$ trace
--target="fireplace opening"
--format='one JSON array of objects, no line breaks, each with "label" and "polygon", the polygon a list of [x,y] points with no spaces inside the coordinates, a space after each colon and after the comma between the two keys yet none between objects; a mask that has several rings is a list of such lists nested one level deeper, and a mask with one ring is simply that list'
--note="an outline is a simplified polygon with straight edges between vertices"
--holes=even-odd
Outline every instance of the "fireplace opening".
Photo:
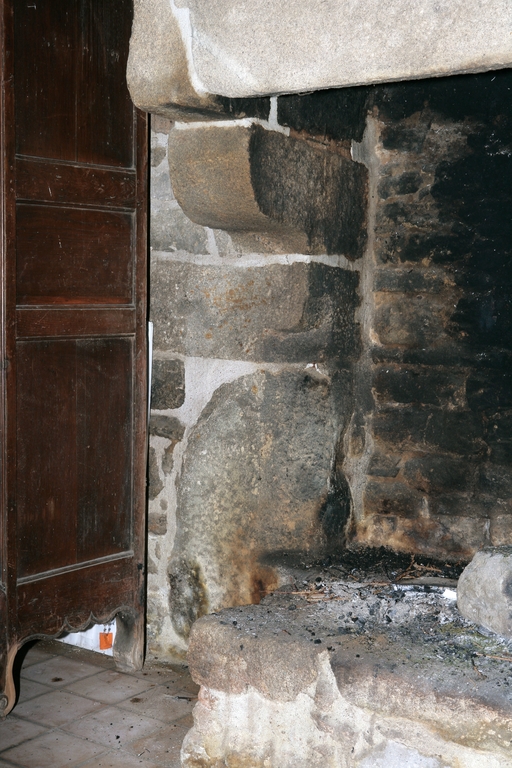
[{"label": "fireplace opening", "polygon": [[158,601],[169,597],[173,642],[183,649],[193,621],[204,613],[229,605],[250,603],[282,583],[282,570],[291,559],[312,562],[339,556],[343,550],[386,547],[395,552],[466,564],[480,547],[509,544],[512,532],[510,422],[512,412],[510,222],[512,144],[511,71],[503,71],[279,97],[273,108],[275,125],[259,117],[224,121],[155,122],[152,239],[152,316],[155,334],[151,467],[150,548],[155,574],[155,640],[169,609]]},{"label": "fireplace opening", "polygon": [[409,764],[417,768],[508,766],[512,743],[510,638],[486,633],[458,611],[454,597],[460,572],[478,551],[512,543],[512,272],[510,266],[512,174],[512,73],[508,70],[249,100],[230,99],[188,109],[165,104],[154,124],[152,298],[156,360],[151,431],[149,634],[154,653],[188,653],[193,674],[203,686],[194,728],[184,745],[184,765],[339,766],[370,768]]}]

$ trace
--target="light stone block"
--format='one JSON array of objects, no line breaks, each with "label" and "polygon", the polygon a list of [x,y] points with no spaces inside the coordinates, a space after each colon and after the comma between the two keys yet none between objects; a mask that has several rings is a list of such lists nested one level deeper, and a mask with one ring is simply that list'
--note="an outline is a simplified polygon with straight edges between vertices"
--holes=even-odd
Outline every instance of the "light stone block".
[{"label": "light stone block", "polygon": [[512,638],[512,546],[503,546],[479,551],[463,572],[459,580],[457,591],[457,602],[459,610],[464,617],[504,637]]},{"label": "light stone block", "polygon": [[[259,0],[243,4],[234,0],[178,0],[163,7],[163,0],[139,0],[136,9],[133,50],[129,70],[142,72],[151,68],[153,59],[161,84],[168,77],[170,103],[174,93],[190,95],[195,104],[213,94],[234,98],[300,92],[336,87],[420,78],[503,68],[512,65],[512,45],[511,34],[512,8],[508,0],[447,0],[443,4],[436,0],[400,0],[355,2],[351,0],[292,0],[282,3]],[[132,74],[132,91],[138,87]]]}]

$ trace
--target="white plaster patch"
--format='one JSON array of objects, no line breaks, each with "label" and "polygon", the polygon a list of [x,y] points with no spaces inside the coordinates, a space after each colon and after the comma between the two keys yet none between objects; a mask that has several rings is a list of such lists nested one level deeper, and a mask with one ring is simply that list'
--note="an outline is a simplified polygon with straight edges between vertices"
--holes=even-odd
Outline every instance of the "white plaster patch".
[{"label": "white plaster patch", "polygon": [[362,259],[354,262],[350,261],[344,255],[329,255],[325,254],[315,255],[294,253],[284,254],[269,254],[253,253],[229,256],[221,256],[214,254],[212,250],[211,254],[195,254],[182,250],[171,252],[152,249],[152,258],[162,261],[170,261],[196,264],[202,266],[225,266],[227,262],[232,266],[243,268],[266,267],[273,264],[290,265],[296,263],[320,263],[332,267],[345,269],[349,271],[359,272],[363,269]]},{"label": "white plaster patch", "polygon": [[211,399],[215,391],[224,384],[255,372],[261,369],[261,365],[251,362],[201,358],[197,357],[186,357],[185,361],[185,390],[186,396],[184,404],[180,407],[166,412],[178,417],[182,423],[189,427],[195,424],[204,408]]},{"label": "white plaster patch", "polygon": [[192,38],[193,34],[189,8],[180,4],[176,4],[175,0],[169,0],[170,6],[179,28],[184,45],[187,59],[188,72],[191,83],[198,95],[207,95],[207,91],[200,79],[194,66],[192,48]]}]

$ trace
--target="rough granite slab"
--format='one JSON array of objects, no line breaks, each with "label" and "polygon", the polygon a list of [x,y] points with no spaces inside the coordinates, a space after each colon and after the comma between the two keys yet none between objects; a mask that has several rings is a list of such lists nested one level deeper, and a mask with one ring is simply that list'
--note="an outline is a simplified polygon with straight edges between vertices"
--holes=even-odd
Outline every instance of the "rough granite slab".
[{"label": "rough granite slab", "polygon": [[[512,658],[510,644],[498,637],[481,634],[476,626],[462,618],[442,587],[398,589],[390,585],[322,585],[322,592],[313,603],[310,584],[301,596],[296,589],[265,598],[260,605],[228,609],[201,619],[193,626],[188,661],[194,680],[203,686],[195,714],[195,725],[184,743],[182,757],[184,766],[267,766],[281,768],[324,766],[355,768],[408,765],[420,768],[503,768],[512,766]],[[266,723],[263,731],[250,722]]]}]

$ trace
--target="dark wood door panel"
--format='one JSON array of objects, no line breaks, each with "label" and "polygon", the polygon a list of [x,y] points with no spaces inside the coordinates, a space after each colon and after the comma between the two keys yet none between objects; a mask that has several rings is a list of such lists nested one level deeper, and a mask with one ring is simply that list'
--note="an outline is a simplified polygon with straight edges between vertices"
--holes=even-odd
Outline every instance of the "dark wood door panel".
[{"label": "dark wood door panel", "polygon": [[16,182],[17,196],[19,200],[75,204],[86,206],[107,206],[111,208],[123,208],[134,209],[136,202],[136,177],[135,170],[92,167],[85,165],[49,162],[38,158],[18,157],[16,163]]},{"label": "dark wood door panel", "polygon": [[[129,39],[131,28],[132,0],[96,0],[92,2],[82,2],[80,11],[81,69],[78,85],[77,112],[77,160],[89,163],[106,164],[111,166],[132,167],[134,162],[133,149],[133,106],[129,96],[125,77],[128,49],[125,41]],[[114,115],[116,120],[105,120],[104,115]]]},{"label": "dark wood door panel", "polygon": [[70,160],[76,160],[76,121],[77,101],[76,84],[80,64],[75,52],[79,51],[78,28],[76,14],[77,0],[16,0],[14,4],[15,40],[15,91],[16,153]]},{"label": "dark wood door panel", "polygon": [[119,309],[63,308],[58,307],[36,308],[26,308],[18,309],[16,313],[16,322],[18,339],[77,336],[90,336],[134,334],[136,330],[136,320],[133,309]]},{"label": "dark wood door panel", "polygon": [[56,341],[24,342],[17,345],[17,524],[18,578],[76,562],[77,505],[76,448],[77,443],[76,426],[76,340]]},{"label": "dark wood door panel", "polygon": [[132,490],[133,390],[132,385],[133,339],[46,340],[18,343],[18,412],[17,439],[18,471],[17,479],[18,574],[20,578],[130,550],[132,543]]},{"label": "dark wood door panel", "polygon": [[119,553],[132,547],[132,497],[133,475],[132,471],[133,417],[133,339],[93,339],[77,341],[77,438],[78,508],[77,557],[80,562]]},{"label": "dark wood door panel", "polygon": [[132,15],[132,0],[17,0],[15,7],[16,68],[15,75],[16,119],[17,135],[16,150],[18,154],[124,167],[134,167],[133,141],[134,133],[133,108],[126,85],[125,75]]},{"label": "dark wood door panel", "polygon": [[[98,566],[92,565],[72,571],[45,574],[42,578],[22,580],[17,589],[17,607],[20,626],[24,634],[37,635],[44,624],[46,634],[58,634],[64,629],[79,629],[85,625],[93,618],[99,622],[111,618],[116,611],[124,606],[119,600],[119,594],[124,596],[126,606],[141,605],[137,581],[133,574],[137,567],[130,558],[120,558]],[[77,593],[81,595],[77,602]]]},{"label": "dark wood door panel", "polygon": [[134,215],[129,213],[21,203],[17,205],[16,220],[17,304],[131,304],[133,300],[133,254],[132,241],[134,225]]}]

